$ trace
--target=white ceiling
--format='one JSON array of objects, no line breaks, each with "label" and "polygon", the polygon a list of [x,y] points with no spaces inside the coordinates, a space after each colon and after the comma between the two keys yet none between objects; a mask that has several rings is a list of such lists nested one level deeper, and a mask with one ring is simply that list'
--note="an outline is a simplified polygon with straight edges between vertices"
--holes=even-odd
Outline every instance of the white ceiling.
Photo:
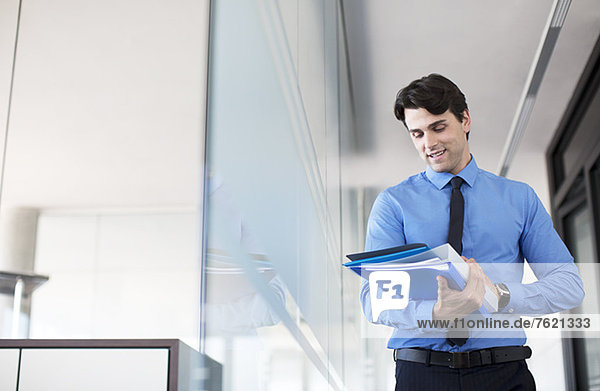
[{"label": "white ceiling", "polygon": [[[203,72],[206,51],[204,32],[198,26],[206,23],[206,8],[193,0],[182,0],[177,8],[161,1],[151,6],[142,1],[100,3],[63,0],[61,7],[38,0],[24,2],[14,87],[3,205],[47,207],[151,206],[195,205],[197,198],[200,149],[199,130],[203,121]],[[424,169],[402,125],[393,116],[392,107],[396,91],[412,80],[435,71],[451,78],[465,91],[473,119],[470,146],[480,166],[495,172],[504,143],[553,2],[549,0],[511,0],[500,2],[485,0],[429,1],[343,0],[357,127],[358,151],[342,161],[345,184],[382,188]],[[600,31],[600,3],[596,0],[575,0],[571,6],[541,89],[527,130],[508,176],[529,182],[542,194],[546,189],[543,154],[555,130]],[[0,0],[4,27],[15,27],[8,15],[15,15],[17,0]],[[6,33],[0,41],[0,60],[12,56],[12,42]],[[2,91],[6,91],[8,63],[0,61]],[[112,19],[109,27],[102,15]]]},{"label": "white ceiling", "polygon": [[[456,82],[466,95],[473,122],[469,145],[480,167],[496,173],[503,147],[532,63],[553,4],[553,0],[511,0],[502,2],[469,0],[452,1],[438,0],[426,1],[344,0],[349,57],[357,121],[358,153],[345,160],[347,182],[380,188],[394,184],[410,175],[423,170],[425,165],[418,157],[402,124],[395,119],[392,108],[397,91],[415,79],[433,72],[441,73]],[[545,192],[546,178],[544,154],[600,31],[600,3],[596,0],[576,0],[571,6],[539,93],[537,102],[528,127],[508,176],[530,182],[539,193]]]},{"label": "white ceiling", "polygon": [[[125,1],[109,0],[104,2],[69,0],[49,3],[41,0],[23,1],[17,51],[2,197],[2,207],[71,208],[192,208],[197,206],[202,179],[201,162],[203,143],[201,130],[204,126],[207,11],[207,2],[180,0],[176,6],[168,2]],[[12,59],[18,0],[0,0],[0,11],[7,11],[2,20],[11,21],[12,33],[7,33],[0,42],[0,75],[2,94],[8,91],[10,68],[8,59]],[[4,129],[3,116],[0,123]]]}]

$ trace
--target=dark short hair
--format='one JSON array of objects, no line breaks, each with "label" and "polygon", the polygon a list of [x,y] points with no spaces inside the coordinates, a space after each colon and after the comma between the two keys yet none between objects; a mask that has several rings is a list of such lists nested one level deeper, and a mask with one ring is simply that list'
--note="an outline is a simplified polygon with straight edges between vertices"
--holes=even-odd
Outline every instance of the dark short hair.
[{"label": "dark short hair", "polygon": [[403,88],[397,93],[394,108],[394,112],[397,119],[401,121],[408,128],[405,121],[405,109],[413,109],[424,108],[431,113],[435,115],[439,115],[449,110],[461,123],[464,117],[463,112],[468,109],[465,96],[457,86],[452,81],[441,75],[434,73],[413,81],[407,86]]}]

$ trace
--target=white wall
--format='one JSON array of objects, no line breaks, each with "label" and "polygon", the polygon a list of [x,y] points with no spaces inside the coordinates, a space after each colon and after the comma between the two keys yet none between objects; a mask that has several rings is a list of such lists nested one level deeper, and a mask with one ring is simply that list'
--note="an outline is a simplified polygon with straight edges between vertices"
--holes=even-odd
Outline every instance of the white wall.
[{"label": "white wall", "polygon": [[35,272],[50,275],[50,280],[34,294],[31,316],[31,338],[179,338],[197,349],[199,334],[199,279],[200,275],[196,244],[198,236],[196,214],[180,212],[144,213],[65,213],[56,212],[41,214],[39,221]]}]

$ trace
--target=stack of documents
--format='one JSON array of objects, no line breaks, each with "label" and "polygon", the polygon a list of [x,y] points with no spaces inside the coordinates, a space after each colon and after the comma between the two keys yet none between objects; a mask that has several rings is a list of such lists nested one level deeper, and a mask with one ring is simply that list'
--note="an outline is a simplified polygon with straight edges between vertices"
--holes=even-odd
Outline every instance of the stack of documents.
[{"label": "stack of documents", "polygon": [[351,261],[344,265],[363,277],[363,270],[368,271],[370,266],[379,265],[392,264],[394,265],[404,263],[404,259],[408,258],[413,255],[417,255],[431,249],[426,244],[420,243],[416,243],[385,249],[346,255]]},{"label": "stack of documents", "polygon": [[[404,297],[412,299],[437,300],[437,284],[436,277],[440,275],[446,278],[449,287],[456,290],[463,290],[469,275],[469,266],[464,260],[448,243],[432,249],[421,243],[380,250],[347,255],[351,261],[343,265],[369,281],[372,297],[376,288],[375,298],[382,298],[389,292],[395,293],[394,298]],[[480,313],[487,314],[497,311],[497,296],[487,287]],[[402,285],[404,290],[398,290]]]}]

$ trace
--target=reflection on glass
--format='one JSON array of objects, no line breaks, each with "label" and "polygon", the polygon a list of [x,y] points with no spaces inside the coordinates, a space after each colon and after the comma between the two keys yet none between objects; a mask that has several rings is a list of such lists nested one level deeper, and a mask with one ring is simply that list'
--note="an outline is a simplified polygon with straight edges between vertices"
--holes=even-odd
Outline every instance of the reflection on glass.
[{"label": "reflection on glass", "polygon": [[[224,184],[219,177],[211,175],[209,181],[208,212],[208,228],[209,246],[207,250],[207,263],[206,267],[208,296],[206,319],[208,327],[211,335],[256,335],[256,328],[275,325],[279,322],[276,314],[259,294],[245,275],[244,262],[249,262],[251,267],[255,269],[266,284],[284,307],[286,291],[280,278],[272,265],[261,251],[250,229],[236,210]],[[241,247],[243,253],[248,255],[248,259],[237,260],[232,254],[239,250],[235,247]]]},{"label": "reflection on glass", "polygon": [[207,142],[210,179],[207,207],[206,300],[206,352],[224,363],[224,390],[342,389],[344,365],[344,331],[341,258],[340,149],[341,88],[338,83],[344,74],[340,74],[339,48],[338,1],[315,1],[242,0],[213,2],[212,45]]},{"label": "reflection on glass", "polygon": [[[289,331],[280,321],[280,314],[287,316],[291,313],[301,316],[283,280],[265,254],[252,230],[235,206],[225,184],[218,175],[210,175],[208,200],[208,241],[206,274],[207,282],[206,323],[206,353],[223,363],[223,390],[250,390],[277,389],[282,386],[296,385],[301,389],[305,387],[312,389],[327,389],[326,382],[310,362]],[[248,276],[249,268],[256,273],[252,276]],[[266,288],[266,292],[257,291],[261,288]],[[304,319],[298,318],[299,322],[304,323]]]}]

